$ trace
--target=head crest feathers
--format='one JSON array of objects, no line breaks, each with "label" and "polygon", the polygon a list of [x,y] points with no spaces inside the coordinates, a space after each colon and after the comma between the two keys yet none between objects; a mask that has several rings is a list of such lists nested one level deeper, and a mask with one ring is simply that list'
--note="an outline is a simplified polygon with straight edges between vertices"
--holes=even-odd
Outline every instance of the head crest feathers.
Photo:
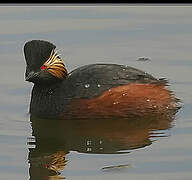
[{"label": "head crest feathers", "polygon": [[25,43],[24,48],[24,53],[27,65],[31,65],[40,66],[43,64],[46,59],[48,59],[53,49],[57,48],[56,47],[55,45],[47,41],[41,40],[33,40]]}]

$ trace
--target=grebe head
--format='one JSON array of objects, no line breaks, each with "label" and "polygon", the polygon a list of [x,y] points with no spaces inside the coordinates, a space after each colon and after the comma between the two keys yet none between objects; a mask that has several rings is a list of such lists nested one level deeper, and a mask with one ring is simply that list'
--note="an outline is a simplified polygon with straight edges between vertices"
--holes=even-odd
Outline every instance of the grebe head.
[{"label": "grebe head", "polygon": [[67,77],[67,71],[63,62],[55,50],[56,46],[51,43],[47,41],[41,40],[33,40],[25,43],[24,48],[24,52],[26,63],[26,65],[25,80],[28,81],[32,82],[38,85],[46,85],[55,83],[64,79]]}]

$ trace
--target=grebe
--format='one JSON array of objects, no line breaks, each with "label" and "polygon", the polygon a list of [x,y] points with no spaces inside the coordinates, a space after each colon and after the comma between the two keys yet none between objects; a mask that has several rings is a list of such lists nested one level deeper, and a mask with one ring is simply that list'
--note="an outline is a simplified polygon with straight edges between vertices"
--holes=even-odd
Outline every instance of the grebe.
[{"label": "grebe", "polygon": [[156,79],[151,75],[143,71],[126,65],[110,64],[92,64],[83,66],[76,69],[69,73],[68,72],[61,58],[55,50],[56,46],[48,41],[40,40],[32,40],[25,43],[24,48],[24,52],[26,64],[25,80],[35,83],[32,92],[30,106],[30,114],[38,117],[47,118],[54,118],[63,119],[74,118],[119,117],[136,116],[134,115],[142,116],[149,113],[162,113],[175,108],[175,99],[171,92],[165,88],[166,84],[166,79]]}]

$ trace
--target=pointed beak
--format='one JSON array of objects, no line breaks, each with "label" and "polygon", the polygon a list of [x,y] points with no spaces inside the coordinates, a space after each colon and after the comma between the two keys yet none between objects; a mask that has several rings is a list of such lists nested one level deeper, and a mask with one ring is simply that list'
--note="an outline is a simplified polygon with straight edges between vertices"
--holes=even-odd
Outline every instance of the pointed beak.
[{"label": "pointed beak", "polygon": [[37,75],[34,71],[30,71],[32,72],[27,73],[25,77],[25,80],[31,82],[33,82]]}]

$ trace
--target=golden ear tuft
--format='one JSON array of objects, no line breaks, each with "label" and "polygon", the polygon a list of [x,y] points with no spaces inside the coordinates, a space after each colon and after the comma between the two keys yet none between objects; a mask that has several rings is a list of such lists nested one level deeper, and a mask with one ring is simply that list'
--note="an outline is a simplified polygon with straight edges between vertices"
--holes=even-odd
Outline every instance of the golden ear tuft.
[{"label": "golden ear tuft", "polygon": [[65,157],[66,153],[62,151],[58,151],[60,152],[57,152],[53,154],[50,156],[49,155],[49,160],[48,169],[52,170],[56,172],[57,172],[64,169],[64,168],[66,164],[67,160],[65,160]]},{"label": "golden ear tuft", "polygon": [[57,53],[58,52],[54,52],[54,50],[52,50],[50,55],[48,59],[44,64],[44,66],[46,66],[47,71],[53,75],[54,76],[60,79],[65,78],[67,77],[67,73],[68,74],[64,64],[62,60]]}]

